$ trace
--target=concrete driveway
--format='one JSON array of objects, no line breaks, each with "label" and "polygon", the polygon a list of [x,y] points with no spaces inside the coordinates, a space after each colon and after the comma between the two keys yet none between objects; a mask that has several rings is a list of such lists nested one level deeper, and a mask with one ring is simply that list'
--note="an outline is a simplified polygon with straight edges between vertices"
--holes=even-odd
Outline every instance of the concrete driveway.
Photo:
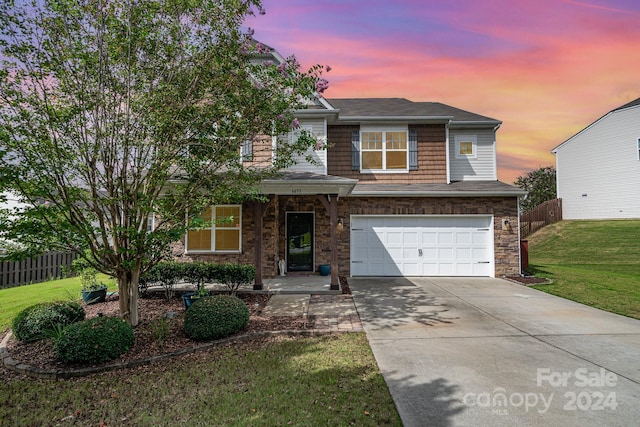
[{"label": "concrete driveway", "polygon": [[367,337],[405,425],[410,426],[640,426],[640,321],[598,310],[500,279],[480,278],[350,278],[349,282]]}]

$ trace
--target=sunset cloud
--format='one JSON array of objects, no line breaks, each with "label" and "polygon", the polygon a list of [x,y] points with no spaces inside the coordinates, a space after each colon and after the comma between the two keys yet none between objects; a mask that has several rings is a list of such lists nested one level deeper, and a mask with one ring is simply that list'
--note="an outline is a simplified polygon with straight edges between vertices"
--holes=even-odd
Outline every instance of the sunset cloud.
[{"label": "sunset cloud", "polygon": [[415,101],[438,101],[501,120],[503,124],[498,133],[498,173],[501,180],[511,182],[519,175],[538,167],[555,164],[551,149],[610,110],[640,96],[640,86],[637,75],[640,68],[640,28],[637,24],[640,4],[632,0],[602,1],[542,0],[477,2],[472,0],[432,1],[405,0],[392,2],[378,0],[360,1],[322,0],[311,2],[303,0],[264,0],[266,15],[253,18],[246,24],[256,29],[256,37],[286,55],[295,54],[306,67],[318,63],[332,66],[326,97],[405,97]]}]

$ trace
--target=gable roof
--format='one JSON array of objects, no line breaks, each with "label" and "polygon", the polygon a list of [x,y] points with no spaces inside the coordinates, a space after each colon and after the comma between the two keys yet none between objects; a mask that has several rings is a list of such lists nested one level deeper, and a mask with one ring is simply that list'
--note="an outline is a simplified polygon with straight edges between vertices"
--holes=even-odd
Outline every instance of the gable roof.
[{"label": "gable roof", "polygon": [[640,105],[640,98],[637,99],[621,106],[611,111],[612,112],[628,108]]},{"label": "gable roof", "polygon": [[486,123],[496,125],[501,124],[499,120],[477,114],[444,104],[437,102],[414,102],[404,98],[331,98],[326,100],[338,111],[340,120],[393,119],[418,119],[447,120],[460,123]]},{"label": "gable roof", "polygon": [[634,100],[614,109],[610,111],[587,126],[558,145],[551,150],[551,153],[556,154],[558,149],[575,138],[576,137],[584,132],[608,116],[616,112],[630,108],[636,107],[640,107],[640,97],[639,99]]}]

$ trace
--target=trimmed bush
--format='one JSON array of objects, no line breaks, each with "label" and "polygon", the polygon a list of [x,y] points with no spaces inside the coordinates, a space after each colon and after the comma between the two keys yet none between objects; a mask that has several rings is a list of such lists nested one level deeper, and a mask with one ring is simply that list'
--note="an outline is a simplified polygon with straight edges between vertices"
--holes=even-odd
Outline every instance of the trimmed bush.
[{"label": "trimmed bush", "polygon": [[171,261],[165,261],[156,264],[143,275],[140,279],[140,289],[145,290],[151,285],[160,285],[165,288],[166,296],[169,298],[173,296],[173,288],[175,284],[182,280],[195,284],[199,290],[206,283],[219,283],[227,286],[231,294],[235,293],[240,285],[252,283],[255,278],[255,267],[250,264],[232,264],[228,263],[222,264],[210,263],[199,261],[190,263]]},{"label": "trimmed bush", "polygon": [[78,303],[72,302],[47,302],[37,304],[26,308],[17,314],[12,323],[12,328],[15,338],[21,341],[28,342],[40,340],[56,334],[59,330],[67,325],[84,320],[85,316],[85,311]]},{"label": "trimmed bush", "polygon": [[236,292],[241,285],[253,282],[255,278],[255,268],[253,265],[245,264],[220,264],[217,270],[218,280],[222,283],[226,285],[232,295]]},{"label": "trimmed bush", "polygon": [[190,308],[186,311],[184,321],[184,329],[186,334],[191,338],[198,341],[222,338],[235,333],[243,329],[247,326],[250,315],[249,310],[242,300],[234,296],[228,295],[216,295],[214,296],[200,299],[192,304]]},{"label": "trimmed bush", "polygon": [[65,328],[55,344],[56,357],[64,363],[99,363],[112,360],[127,352],[134,345],[134,335],[131,326],[120,318],[114,317],[97,317],[86,321],[70,325]]}]

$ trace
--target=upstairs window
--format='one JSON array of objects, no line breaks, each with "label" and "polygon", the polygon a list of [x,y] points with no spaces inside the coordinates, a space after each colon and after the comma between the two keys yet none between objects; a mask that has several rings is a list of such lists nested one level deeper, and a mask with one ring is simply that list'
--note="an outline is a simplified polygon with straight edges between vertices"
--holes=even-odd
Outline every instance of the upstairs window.
[{"label": "upstairs window", "polygon": [[382,171],[408,171],[408,134],[406,130],[362,130],[360,137],[361,161],[361,170]]},{"label": "upstairs window", "polygon": [[219,205],[208,209],[199,217],[203,222],[203,226],[198,228],[189,230],[186,237],[186,247],[188,252],[225,252],[238,253],[241,249],[241,205]]},{"label": "upstairs window", "polygon": [[473,135],[456,135],[455,140],[455,157],[459,159],[472,158],[477,158],[477,136]]}]

